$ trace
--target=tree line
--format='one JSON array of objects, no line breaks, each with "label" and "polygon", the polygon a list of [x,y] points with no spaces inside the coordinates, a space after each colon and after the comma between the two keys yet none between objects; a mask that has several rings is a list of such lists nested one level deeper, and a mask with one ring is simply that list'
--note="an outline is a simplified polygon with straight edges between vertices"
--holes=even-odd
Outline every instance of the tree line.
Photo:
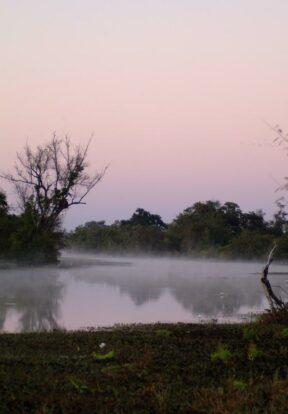
[{"label": "tree line", "polygon": [[117,253],[158,253],[183,254],[195,256],[253,259],[265,257],[273,245],[277,240],[277,258],[282,259],[288,258],[288,225],[287,214],[282,204],[278,203],[278,210],[274,215],[272,220],[267,221],[262,210],[251,211],[247,213],[243,212],[235,202],[226,202],[222,204],[218,201],[209,201],[203,202],[197,202],[183,211],[169,224],[165,223],[159,215],[151,213],[140,207],[136,210],[129,220],[119,220],[108,226],[104,221],[91,221],[79,226],[66,235],[66,247],[100,252]]},{"label": "tree line", "polygon": [[63,231],[62,220],[66,211],[74,205],[85,204],[85,197],[104,176],[106,168],[99,172],[89,173],[87,158],[89,143],[84,147],[73,146],[68,137],[59,138],[54,134],[51,140],[33,150],[26,144],[22,153],[17,153],[14,172],[0,173],[0,177],[14,186],[17,206],[9,206],[5,192],[0,190],[0,258],[27,263],[51,263],[56,262],[63,247],[91,250],[97,252],[121,253],[132,252],[182,254],[201,256],[214,256],[228,258],[259,258],[266,255],[277,240],[277,257],[285,259],[288,255],[288,223],[284,205],[278,202],[278,209],[271,221],[265,220],[263,211],[259,210],[244,213],[236,203],[228,202],[222,204],[218,201],[197,202],[183,211],[170,223],[165,223],[159,215],[151,213],[142,208],[138,208],[129,220],[119,220],[109,226],[103,221],[91,221],[79,226],[73,231],[67,234]]}]

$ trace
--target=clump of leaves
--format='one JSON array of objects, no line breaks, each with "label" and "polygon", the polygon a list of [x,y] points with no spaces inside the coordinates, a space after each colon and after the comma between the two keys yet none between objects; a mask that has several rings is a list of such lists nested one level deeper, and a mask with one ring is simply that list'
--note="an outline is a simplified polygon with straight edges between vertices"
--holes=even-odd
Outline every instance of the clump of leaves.
[{"label": "clump of leaves", "polygon": [[171,336],[172,332],[166,329],[159,329],[156,331],[156,335],[162,337],[166,338]]},{"label": "clump of leaves", "polygon": [[243,337],[244,339],[248,339],[249,340],[258,338],[258,335],[255,329],[252,328],[254,327],[250,327],[246,326],[243,329]]},{"label": "clump of leaves", "polygon": [[167,389],[161,389],[159,390],[155,389],[154,391],[154,395],[158,408],[159,412],[165,413],[167,411],[169,396],[169,390]]},{"label": "clump of leaves", "polygon": [[102,373],[110,375],[116,374],[121,372],[124,370],[131,370],[133,369],[133,365],[129,363],[124,363],[126,364],[118,365],[112,365],[104,367],[101,370]]},{"label": "clump of leaves", "polygon": [[234,380],[233,383],[233,387],[239,391],[243,392],[244,391],[247,389],[247,383],[243,382],[245,381],[238,380]]},{"label": "clump of leaves", "polygon": [[105,354],[101,354],[94,352],[93,351],[91,355],[95,360],[100,361],[110,360],[112,359],[116,356],[115,355],[114,351],[111,351]]},{"label": "clump of leaves", "polygon": [[226,362],[231,359],[231,358],[233,355],[226,346],[222,345],[219,345],[218,349],[210,355],[211,360],[214,361],[221,361]]},{"label": "clump of leaves", "polygon": [[70,378],[69,380],[71,384],[74,388],[75,389],[81,394],[82,394],[86,393],[90,391],[89,387],[80,379],[76,378]]},{"label": "clump of leaves", "polygon": [[281,336],[285,338],[288,338],[288,328],[284,328],[281,332]]},{"label": "clump of leaves", "polygon": [[248,353],[248,358],[250,361],[254,361],[256,359],[264,356],[265,355],[264,352],[258,349],[255,343],[251,343],[249,346]]}]

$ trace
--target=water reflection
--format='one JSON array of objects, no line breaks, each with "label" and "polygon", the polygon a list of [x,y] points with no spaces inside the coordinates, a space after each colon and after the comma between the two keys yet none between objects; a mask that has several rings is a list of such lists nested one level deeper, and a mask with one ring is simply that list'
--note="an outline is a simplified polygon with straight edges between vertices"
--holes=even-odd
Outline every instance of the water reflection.
[{"label": "water reflection", "polygon": [[63,291],[64,285],[59,280],[59,270],[51,268],[42,269],[33,268],[25,269],[12,269],[0,271],[0,331],[6,330],[5,322],[11,314],[17,317],[13,322],[14,327],[8,326],[8,330],[18,331],[22,332],[27,331],[41,331],[61,328],[58,322],[60,305],[63,297]]},{"label": "water reflection", "polygon": [[[40,331],[62,328],[75,329],[87,326],[101,326],[119,323],[169,321],[199,321],[199,319],[216,318],[223,320],[232,320],[239,319],[242,313],[263,310],[267,305],[259,280],[260,276],[261,264],[245,263],[223,263],[219,262],[165,259],[131,258],[131,260],[101,258],[78,256],[66,256],[59,267],[43,269],[12,269],[0,270],[0,331]],[[280,274],[284,267],[273,265],[277,274],[273,275],[273,284],[286,287],[287,275]],[[287,294],[282,292],[283,299],[287,301]]]},{"label": "water reflection", "polygon": [[230,317],[237,314],[241,309],[251,310],[263,307],[264,299],[259,280],[260,276],[254,273],[261,268],[261,264],[241,263],[228,263],[157,259],[134,259],[129,268],[118,267],[112,270],[101,266],[90,270],[84,269],[70,270],[74,279],[92,284],[99,283],[117,287],[122,295],[128,295],[136,306],[159,300],[164,291],[168,290],[176,301],[194,316],[200,314],[206,317]]}]

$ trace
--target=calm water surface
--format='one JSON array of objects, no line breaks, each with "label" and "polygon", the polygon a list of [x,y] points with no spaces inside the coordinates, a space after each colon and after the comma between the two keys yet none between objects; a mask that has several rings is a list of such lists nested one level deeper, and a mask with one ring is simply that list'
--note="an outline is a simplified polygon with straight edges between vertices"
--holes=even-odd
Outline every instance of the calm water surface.
[{"label": "calm water surface", "polygon": [[[119,323],[170,322],[194,322],[207,321],[215,318],[219,321],[240,321],[250,319],[253,314],[263,311],[268,305],[260,284],[260,273],[264,263],[220,262],[205,260],[150,258],[116,258],[87,255],[71,255],[65,254],[58,267],[15,269],[0,269],[0,332],[40,331],[60,328],[73,329],[109,326]],[[276,290],[283,298],[288,300],[288,266],[272,265],[270,279]]]}]

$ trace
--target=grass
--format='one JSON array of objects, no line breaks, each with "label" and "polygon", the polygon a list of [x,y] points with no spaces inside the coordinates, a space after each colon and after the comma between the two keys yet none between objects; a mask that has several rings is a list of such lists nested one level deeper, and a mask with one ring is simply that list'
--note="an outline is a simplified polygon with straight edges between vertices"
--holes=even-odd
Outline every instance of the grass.
[{"label": "grass", "polygon": [[111,330],[20,334],[0,334],[0,413],[53,413],[57,414],[72,413],[185,413],[198,414],[211,413],[215,414],[230,413],[287,413],[288,399],[288,347],[287,326],[273,323],[265,324],[258,323],[246,325],[215,325],[171,324],[141,325],[117,327]]}]

